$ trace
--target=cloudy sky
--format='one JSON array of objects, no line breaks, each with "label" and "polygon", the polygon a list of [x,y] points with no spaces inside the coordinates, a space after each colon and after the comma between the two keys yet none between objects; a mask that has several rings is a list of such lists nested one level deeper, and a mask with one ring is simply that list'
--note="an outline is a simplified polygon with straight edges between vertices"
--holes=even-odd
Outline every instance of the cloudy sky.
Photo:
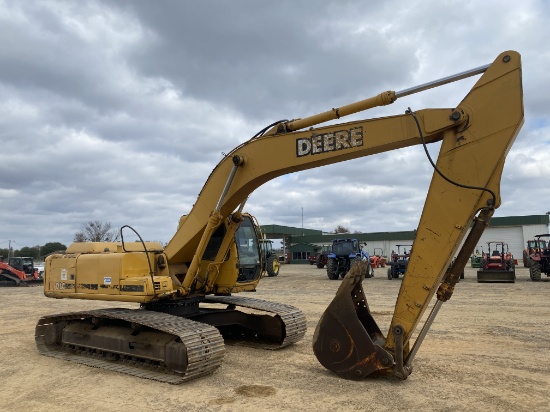
[{"label": "cloudy sky", "polygon": [[[16,249],[53,242],[70,243],[84,221],[99,220],[117,227],[132,225],[146,240],[170,241],[181,215],[189,212],[209,174],[225,154],[275,120],[308,116],[390,90],[397,91],[492,62],[500,52],[513,48],[522,54],[525,124],[507,160],[502,181],[503,204],[494,216],[544,214],[550,210],[550,190],[546,183],[550,174],[550,89],[549,2],[542,0],[497,0],[275,1],[246,0],[222,1],[32,1],[0,0],[0,131],[2,151],[0,166],[0,249],[11,241]],[[246,207],[261,223],[294,226],[303,227],[330,231],[340,224],[354,231],[373,232],[416,229],[432,171],[420,146],[283,176],[264,185],[251,195]],[[356,115],[348,120],[401,114],[410,106],[415,110],[430,107],[454,107],[466,94],[478,77],[398,100],[393,105]],[[429,150],[437,156],[435,144]]]}]

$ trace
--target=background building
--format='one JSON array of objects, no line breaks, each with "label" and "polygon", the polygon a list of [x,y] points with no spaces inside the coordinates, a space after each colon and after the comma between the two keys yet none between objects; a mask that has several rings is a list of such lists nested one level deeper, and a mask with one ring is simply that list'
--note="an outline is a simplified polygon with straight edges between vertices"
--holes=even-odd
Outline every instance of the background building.
[{"label": "background building", "polygon": [[[369,253],[373,254],[376,247],[377,253],[389,256],[393,250],[397,252],[398,245],[404,245],[408,252],[417,232],[413,231],[362,233],[324,234],[319,230],[297,228],[275,225],[266,225],[261,227],[267,238],[283,240],[283,249],[288,263],[309,263],[308,257],[313,254],[325,244],[329,244],[336,238],[356,238],[362,243],[367,243],[366,249]],[[510,250],[516,259],[522,259],[522,253],[527,240],[533,239],[534,235],[548,233],[549,215],[530,215],[525,216],[493,217],[478,243],[480,247],[486,249],[488,241],[502,241],[508,243]]]}]

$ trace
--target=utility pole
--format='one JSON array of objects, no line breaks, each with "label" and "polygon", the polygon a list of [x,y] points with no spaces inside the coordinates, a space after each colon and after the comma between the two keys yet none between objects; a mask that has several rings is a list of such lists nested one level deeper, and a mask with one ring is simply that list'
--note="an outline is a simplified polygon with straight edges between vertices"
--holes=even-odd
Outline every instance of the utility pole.
[{"label": "utility pole", "polygon": [[8,262],[11,256],[11,242],[13,241],[9,240],[8,239],[9,244],[8,249]]}]

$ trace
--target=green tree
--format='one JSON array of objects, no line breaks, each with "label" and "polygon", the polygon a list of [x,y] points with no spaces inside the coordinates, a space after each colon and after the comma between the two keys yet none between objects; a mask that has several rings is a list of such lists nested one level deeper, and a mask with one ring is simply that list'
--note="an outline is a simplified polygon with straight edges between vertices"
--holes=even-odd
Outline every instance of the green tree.
[{"label": "green tree", "polygon": [[40,252],[41,256],[46,256],[54,252],[63,251],[67,249],[67,246],[61,243],[57,242],[49,242],[47,243],[41,247]]},{"label": "green tree", "polygon": [[21,248],[21,249],[14,252],[14,256],[27,257],[32,257],[33,259],[37,259],[39,258],[40,248],[36,246],[34,247],[28,247],[26,246]]},{"label": "green tree", "polygon": [[334,229],[334,233],[336,234],[343,233],[350,233],[350,231],[349,229],[342,226],[343,225],[339,225]]},{"label": "green tree", "polygon": [[113,229],[110,222],[93,221],[89,221],[81,225],[81,231],[77,232],[74,237],[74,242],[108,242],[117,241],[119,238],[119,234],[117,230]]}]

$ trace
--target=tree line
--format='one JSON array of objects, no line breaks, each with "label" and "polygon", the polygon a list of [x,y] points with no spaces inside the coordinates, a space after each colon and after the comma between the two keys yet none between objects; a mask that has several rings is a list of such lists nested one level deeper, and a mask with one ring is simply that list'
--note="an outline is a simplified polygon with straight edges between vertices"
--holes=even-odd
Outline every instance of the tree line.
[{"label": "tree line", "polygon": [[17,249],[11,248],[11,252],[8,248],[0,248],[0,254],[5,260],[8,256],[12,257],[16,256],[25,257],[31,257],[36,260],[40,260],[44,257],[52,253],[66,250],[67,246],[59,242],[49,242],[41,246],[39,245],[31,247],[22,247],[21,249]]},{"label": "tree line", "polygon": [[[112,227],[110,222],[102,222],[97,220],[83,223],[80,230],[75,233],[73,240],[75,242],[106,242],[117,241],[119,237],[118,231]],[[26,246],[19,249],[0,248],[0,255],[5,259],[12,257],[31,257],[36,260],[40,260],[51,253],[58,252],[64,252],[68,247],[60,242],[49,242],[41,246],[39,245],[31,247]]]}]

